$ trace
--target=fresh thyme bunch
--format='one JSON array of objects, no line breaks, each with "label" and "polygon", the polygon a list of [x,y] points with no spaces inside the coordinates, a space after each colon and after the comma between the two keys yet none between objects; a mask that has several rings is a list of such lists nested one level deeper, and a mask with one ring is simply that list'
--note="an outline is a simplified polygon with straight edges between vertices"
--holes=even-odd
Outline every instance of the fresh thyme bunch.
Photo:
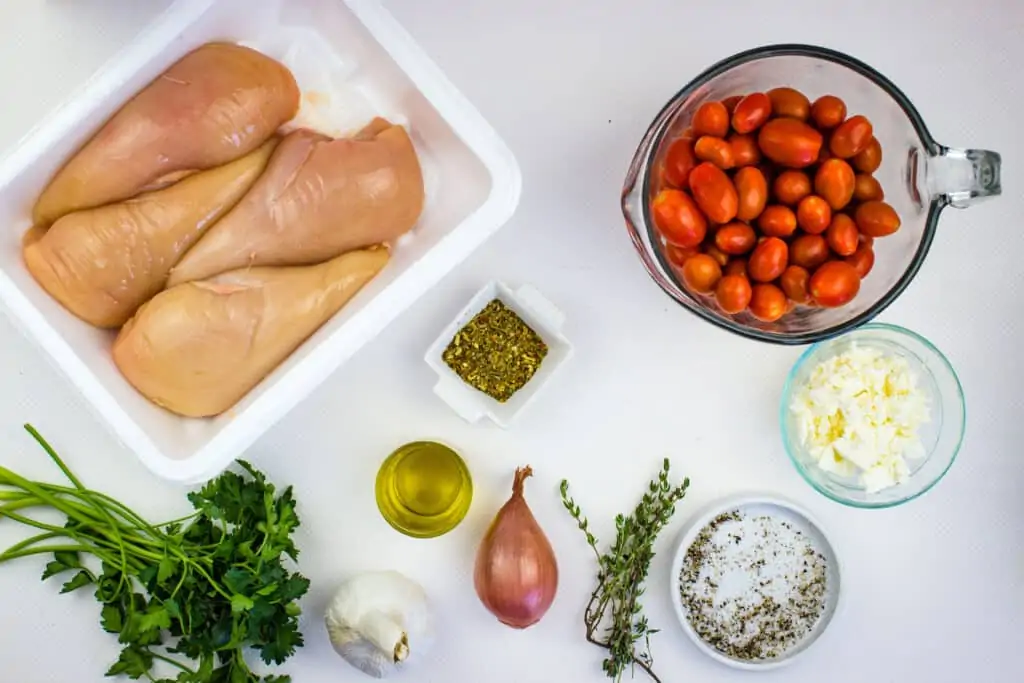
[{"label": "fresh thyme bunch", "polygon": [[581,514],[580,508],[568,494],[568,480],[561,481],[561,494],[563,505],[584,533],[588,544],[593,548],[598,563],[597,584],[583,613],[587,641],[610,650],[603,663],[603,670],[609,678],[619,681],[626,669],[638,665],[657,683],[661,681],[654,672],[649,637],[659,631],[650,627],[640,602],[651,561],[655,554],[653,548],[658,535],[673,515],[676,503],[683,498],[689,485],[689,478],[673,488],[669,481],[670,461],[666,458],[659,476],[650,482],[647,491],[630,516],[616,515],[616,540],[608,551],[602,554],[598,548],[598,541],[589,530],[588,519]]}]

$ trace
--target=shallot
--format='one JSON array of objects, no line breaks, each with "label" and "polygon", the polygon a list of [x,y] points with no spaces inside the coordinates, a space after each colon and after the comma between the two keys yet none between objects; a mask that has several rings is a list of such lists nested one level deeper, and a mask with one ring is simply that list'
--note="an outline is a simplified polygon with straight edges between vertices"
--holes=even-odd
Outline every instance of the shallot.
[{"label": "shallot", "polygon": [[558,570],[556,559],[550,543],[534,517],[523,496],[523,483],[532,473],[532,469],[528,466],[516,469],[512,495],[496,515],[482,541],[476,557],[474,580],[476,591],[483,604],[502,623],[517,629],[524,629],[538,622],[550,608],[557,590]]}]

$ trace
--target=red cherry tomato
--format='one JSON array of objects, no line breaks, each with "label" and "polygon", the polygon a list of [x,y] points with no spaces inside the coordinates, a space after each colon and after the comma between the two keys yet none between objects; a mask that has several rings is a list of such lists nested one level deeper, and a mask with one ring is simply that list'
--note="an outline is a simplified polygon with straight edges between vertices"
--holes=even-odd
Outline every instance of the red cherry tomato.
[{"label": "red cherry tomato", "polygon": [[836,214],[826,232],[826,238],[829,246],[837,255],[845,257],[851,255],[857,250],[859,243],[859,235],[857,227],[853,219],[844,214]]},{"label": "red cherry tomato", "polygon": [[681,190],[665,189],[657,194],[651,204],[651,211],[655,225],[668,242],[684,247],[696,247],[706,236],[707,225],[706,219],[692,198]]},{"label": "red cherry tomato", "polygon": [[807,234],[796,238],[790,246],[790,263],[800,266],[809,270],[814,270],[828,260],[830,256],[829,245],[821,235]]},{"label": "red cherry tomato", "polygon": [[788,207],[780,205],[773,205],[765,208],[758,218],[758,225],[764,235],[775,237],[787,237],[793,234],[797,227],[797,218],[795,213]]},{"label": "red cherry tomato", "polygon": [[726,224],[735,218],[738,210],[738,198],[735,186],[722,169],[709,162],[702,162],[690,172],[689,182],[695,201],[707,218],[718,224]]},{"label": "red cherry tomato", "polygon": [[783,240],[777,237],[766,237],[755,248],[748,260],[747,269],[751,279],[761,282],[770,282],[779,277],[788,265],[789,247]]},{"label": "red cherry tomato", "polygon": [[753,249],[757,241],[757,236],[753,228],[743,222],[732,222],[718,229],[715,235],[715,244],[720,251],[732,255],[743,255]]},{"label": "red cherry tomato", "polygon": [[694,149],[694,153],[699,160],[711,162],[722,169],[732,169],[735,165],[735,161],[732,145],[724,139],[710,136],[703,136],[697,140]]},{"label": "red cherry tomato", "polygon": [[716,289],[716,300],[724,312],[730,314],[736,314],[746,309],[750,302],[752,295],[752,286],[746,277],[741,275],[725,275],[718,283]]},{"label": "red cherry tomato", "polygon": [[698,254],[688,259],[682,269],[683,280],[687,287],[701,294],[707,294],[714,290],[722,275],[720,265],[711,257],[705,254]]},{"label": "red cherry tomato", "polygon": [[730,122],[730,115],[726,108],[720,101],[710,101],[700,105],[694,115],[691,125],[696,136],[708,135],[722,138],[728,133]]},{"label": "red cherry tomato", "polygon": [[870,244],[862,242],[855,252],[850,256],[843,259],[853,267],[861,279],[867,276],[873,267],[875,260],[875,255]]},{"label": "red cherry tomato", "polygon": [[733,130],[741,134],[748,134],[761,126],[770,118],[772,111],[772,102],[766,93],[757,92],[745,96],[736,106],[731,118]]},{"label": "red cherry tomato", "polygon": [[749,306],[751,313],[757,318],[766,322],[772,322],[779,319],[788,311],[789,305],[787,298],[784,292],[776,286],[771,284],[757,284],[752,289],[752,296]]},{"label": "red cherry tomato", "polygon": [[827,307],[836,307],[844,305],[854,299],[860,289],[860,278],[852,265],[844,261],[829,261],[817,269],[811,277],[809,283],[809,290],[813,298],[819,305]]},{"label": "red cherry tomato", "polygon": [[663,175],[666,182],[676,188],[687,189],[689,174],[698,163],[694,154],[692,139],[678,138],[669,147],[665,158]]},{"label": "red cherry tomato", "polygon": [[779,284],[787,297],[796,303],[803,304],[808,304],[811,300],[808,290],[810,276],[808,270],[800,266],[795,265],[791,265],[784,271],[779,280]]}]

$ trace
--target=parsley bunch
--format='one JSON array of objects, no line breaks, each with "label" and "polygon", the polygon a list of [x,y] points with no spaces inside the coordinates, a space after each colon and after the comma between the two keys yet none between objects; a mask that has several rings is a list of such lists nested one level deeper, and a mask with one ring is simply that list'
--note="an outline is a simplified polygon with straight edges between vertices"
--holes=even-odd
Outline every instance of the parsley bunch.
[{"label": "parsley bunch", "polygon": [[[108,495],[85,488],[51,447],[30,425],[24,426],[66,476],[71,486],[32,482],[0,466],[0,521],[7,519],[35,528],[40,532],[0,553],[0,563],[32,555],[52,555],[41,578],[74,572],[63,585],[62,594],[91,586],[101,606],[101,626],[117,636],[123,651],[106,674],[163,683],[289,683],[289,676],[260,676],[252,672],[244,657],[245,648],[256,650],[265,663],[281,664],[304,642],[298,627],[298,599],[308,591],[309,580],[285,569],[285,556],[295,561],[299,553],[290,536],[299,525],[291,487],[276,495],[274,486],[248,463],[240,462],[241,473],[226,472],[187,497],[196,511],[187,517],[154,526]],[[59,512],[67,521],[61,526],[46,523],[24,514],[35,507]],[[156,678],[153,668],[160,661],[174,670],[173,678]]]},{"label": "parsley bunch", "polygon": [[589,529],[589,522],[568,492],[569,483],[563,479],[560,490],[563,505],[585,535],[587,543],[593,550],[598,563],[597,584],[584,611],[585,636],[588,641],[609,651],[609,655],[603,662],[603,670],[608,677],[618,682],[626,670],[638,664],[655,683],[661,683],[654,671],[649,638],[659,630],[650,627],[640,601],[654,552],[654,544],[660,532],[672,517],[676,504],[684,497],[689,485],[688,477],[675,487],[669,482],[670,462],[666,457],[658,477],[650,482],[647,490],[631,515],[617,515],[615,519],[616,536],[614,544],[603,554],[598,548],[598,541]]}]

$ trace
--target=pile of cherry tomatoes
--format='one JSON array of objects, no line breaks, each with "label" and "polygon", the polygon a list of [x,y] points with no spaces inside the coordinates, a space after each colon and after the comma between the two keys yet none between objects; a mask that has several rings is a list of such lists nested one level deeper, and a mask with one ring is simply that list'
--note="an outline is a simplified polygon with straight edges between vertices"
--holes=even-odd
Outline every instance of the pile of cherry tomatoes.
[{"label": "pile of cherry tomatoes", "polygon": [[664,239],[664,254],[691,293],[713,296],[721,310],[730,315],[748,311],[762,321],[776,321],[797,305],[836,307],[851,302],[874,263],[873,239],[892,234],[900,228],[899,214],[885,201],[882,187],[872,175],[881,165],[882,151],[870,121],[862,115],[848,116],[845,102],[829,94],[812,102],[796,89],[785,87],[700,104],[687,129],[669,145],[661,167],[661,184],[650,204],[653,221]]}]

